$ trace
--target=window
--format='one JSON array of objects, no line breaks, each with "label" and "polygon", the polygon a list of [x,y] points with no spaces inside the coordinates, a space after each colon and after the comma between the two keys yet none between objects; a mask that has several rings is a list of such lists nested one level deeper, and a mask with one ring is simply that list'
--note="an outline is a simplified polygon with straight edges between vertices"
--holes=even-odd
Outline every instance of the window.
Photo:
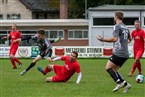
[{"label": "window", "polygon": [[19,14],[7,14],[7,19],[21,19],[21,15]]},{"label": "window", "polygon": [[7,4],[8,2],[8,0],[2,0],[2,4]]},{"label": "window", "polygon": [[0,20],[4,19],[3,18],[3,15],[1,13],[0,15]]},{"label": "window", "polygon": [[46,33],[47,33],[47,37],[51,39],[49,40],[57,38],[59,36],[62,38],[64,38],[64,31],[62,30],[47,30]]},{"label": "window", "polygon": [[[113,18],[108,17],[104,18],[99,17],[101,18],[93,18],[93,25],[96,26],[109,26],[114,25],[114,18],[112,17]],[[139,20],[139,17],[124,17],[123,20],[124,24],[129,25],[134,25],[134,21],[137,20]]]},{"label": "window", "polygon": [[137,20],[139,20],[139,17],[125,17],[123,20],[124,24],[129,25],[134,25],[134,21]]},{"label": "window", "polygon": [[115,18],[111,18],[107,17],[109,18],[105,17],[107,18],[93,18],[93,25],[96,26],[103,26],[110,25],[114,25],[114,21],[113,23],[114,19]]},{"label": "window", "polygon": [[87,39],[88,37],[88,31],[86,30],[69,30],[68,33],[68,38],[71,39]]},{"label": "window", "polygon": [[34,35],[38,32],[36,31],[21,31],[21,34],[24,35]]},{"label": "window", "polygon": [[36,13],[36,19],[47,19],[47,13]]}]

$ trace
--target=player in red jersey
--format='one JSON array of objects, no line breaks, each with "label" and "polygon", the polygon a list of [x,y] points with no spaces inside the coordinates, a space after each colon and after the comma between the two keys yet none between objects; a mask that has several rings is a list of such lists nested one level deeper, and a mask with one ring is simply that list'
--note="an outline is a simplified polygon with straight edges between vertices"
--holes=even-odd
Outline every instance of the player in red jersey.
[{"label": "player in red jersey", "polygon": [[16,63],[14,62],[16,62],[20,65],[18,67],[19,69],[22,65],[22,63],[18,60],[19,59],[15,57],[16,52],[18,48],[19,44],[21,40],[21,34],[17,29],[17,25],[15,24],[12,25],[12,30],[8,36],[6,38],[6,36],[2,38],[5,39],[10,39],[11,41],[9,55],[9,57],[13,66],[13,70],[14,69],[18,68],[16,67]]},{"label": "player in red jersey", "polygon": [[79,83],[82,77],[81,71],[80,70],[80,66],[76,59],[77,59],[78,53],[74,51],[68,56],[57,57],[53,59],[48,60],[51,62],[55,62],[54,61],[60,60],[64,61],[64,65],[62,66],[56,64],[52,65],[48,65],[44,70],[40,67],[38,67],[38,70],[45,75],[49,72],[52,71],[54,71],[56,75],[51,77],[47,77],[46,80],[46,82],[65,82],[70,79],[72,75],[76,72],[78,73],[78,77],[76,83]]},{"label": "player in red jersey", "polygon": [[128,75],[130,78],[132,76],[136,68],[138,68],[138,74],[142,74],[141,65],[140,59],[142,56],[144,52],[144,47],[145,37],[145,33],[143,29],[142,30],[140,26],[140,22],[141,21],[137,20],[134,22],[135,28],[136,29],[132,31],[131,36],[133,40],[134,38],[134,44],[133,48],[134,52],[134,57],[135,61],[132,67],[132,69]]}]

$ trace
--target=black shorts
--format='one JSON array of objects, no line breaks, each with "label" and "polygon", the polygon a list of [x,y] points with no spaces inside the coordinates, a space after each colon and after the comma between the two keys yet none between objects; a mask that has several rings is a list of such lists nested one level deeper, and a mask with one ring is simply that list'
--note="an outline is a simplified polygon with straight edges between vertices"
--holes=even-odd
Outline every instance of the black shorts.
[{"label": "black shorts", "polygon": [[128,58],[119,57],[115,55],[112,55],[109,59],[111,62],[120,67],[125,63]]},{"label": "black shorts", "polygon": [[40,51],[39,55],[43,58],[46,57],[51,57],[52,55],[52,49],[49,49],[47,53],[45,52],[47,51]]}]

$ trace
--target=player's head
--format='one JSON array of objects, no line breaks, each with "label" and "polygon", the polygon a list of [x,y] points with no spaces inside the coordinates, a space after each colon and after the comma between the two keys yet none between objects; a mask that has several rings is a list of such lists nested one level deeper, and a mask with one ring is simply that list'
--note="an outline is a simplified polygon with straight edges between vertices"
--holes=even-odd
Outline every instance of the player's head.
[{"label": "player's head", "polygon": [[43,29],[38,29],[37,34],[38,39],[40,39],[40,40],[45,38],[45,30]]},{"label": "player's head", "polygon": [[73,51],[70,55],[70,61],[72,62],[76,60],[78,56],[78,53],[75,51]]},{"label": "player's head", "polygon": [[17,25],[15,24],[14,23],[11,27],[14,32],[17,28]]},{"label": "player's head", "polygon": [[140,29],[140,21],[139,20],[135,20],[134,23],[135,29],[138,29],[136,30]]},{"label": "player's head", "polygon": [[123,18],[124,15],[122,11],[115,11],[114,21],[116,22],[117,20],[121,20],[122,22]]}]

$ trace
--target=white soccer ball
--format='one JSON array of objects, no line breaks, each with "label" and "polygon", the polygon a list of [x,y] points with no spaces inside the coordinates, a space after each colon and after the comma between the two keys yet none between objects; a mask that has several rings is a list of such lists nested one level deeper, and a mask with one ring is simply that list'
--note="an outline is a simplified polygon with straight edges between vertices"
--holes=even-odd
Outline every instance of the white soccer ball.
[{"label": "white soccer ball", "polygon": [[136,80],[137,83],[143,83],[144,81],[144,76],[142,75],[137,75]]}]

